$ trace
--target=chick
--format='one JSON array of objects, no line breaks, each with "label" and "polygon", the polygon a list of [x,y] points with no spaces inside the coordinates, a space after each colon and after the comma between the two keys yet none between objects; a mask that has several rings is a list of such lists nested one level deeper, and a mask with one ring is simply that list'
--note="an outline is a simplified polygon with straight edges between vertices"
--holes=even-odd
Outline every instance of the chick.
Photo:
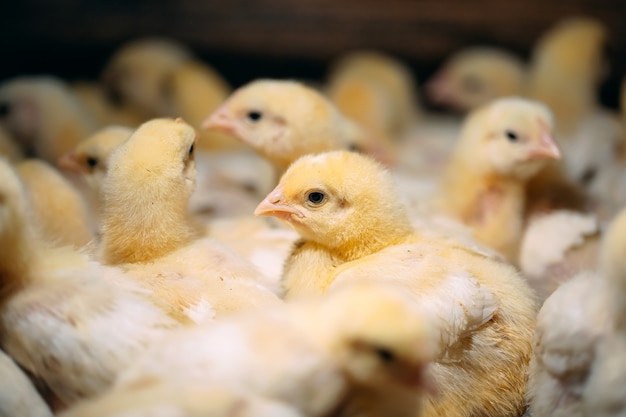
[{"label": "chick", "polygon": [[127,417],[146,417],[174,413],[175,416],[186,417],[304,417],[304,415],[283,404],[250,394],[243,393],[218,386],[203,387],[196,384],[173,384],[164,380],[143,382],[140,387],[133,387],[127,390],[118,390],[100,398],[84,402],[60,415],[62,417],[111,417],[123,415]]},{"label": "chick", "polygon": [[58,79],[48,76],[22,77],[4,81],[0,86],[0,125],[7,129],[20,146],[25,155],[38,157],[52,164],[56,163],[59,157],[68,152],[81,140],[97,128],[96,122],[88,112],[84,109],[65,83]]},{"label": "chick", "polygon": [[147,120],[148,116],[135,107],[126,103],[115,102],[101,85],[95,82],[79,81],[71,84],[70,88],[83,107],[89,111],[96,121],[98,126],[118,125],[137,126]]},{"label": "chick", "polygon": [[526,91],[527,71],[526,65],[520,58],[506,50],[492,47],[472,47],[458,51],[448,58],[427,83],[425,89],[428,98],[433,102],[463,112],[468,112],[493,100],[501,97],[522,95]]},{"label": "chick", "polygon": [[44,161],[36,159],[26,159],[16,164],[15,168],[25,187],[32,209],[33,216],[38,230],[44,239],[61,246],[69,245],[79,249],[94,239],[94,224],[89,207],[81,192],[57,170]]},{"label": "chick", "polygon": [[338,149],[347,149],[353,147],[380,154],[383,148],[374,143],[368,133],[340,113],[335,106],[318,92],[296,81],[270,80],[261,79],[250,83],[236,90],[222,106],[207,118],[203,124],[204,129],[226,132],[249,146],[272,163],[280,174],[295,160],[302,155]]},{"label": "chick", "polygon": [[174,68],[191,58],[192,54],[185,46],[173,40],[164,38],[141,38],[127,43],[121,46],[108,61],[102,73],[102,79],[105,86],[120,104],[135,108],[144,113],[147,119],[166,115],[168,110],[165,98],[166,89],[165,80]]},{"label": "chick", "polygon": [[[625,370],[618,357],[603,357],[601,344],[615,337],[623,337],[626,328],[624,300],[626,292],[626,265],[624,255],[624,239],[626,228],[626,210],[622,210],[612,222],[602,242],[600,267],[599,272],[586,272],[558,287],[544,303],[538,315],[528,386],[530,410],[533,416],[566,415],[576,416],[593,415],[584,413],[584,403],[581,398],[591,375],[595,388],[590,388],[591,392],[598,389],[600,384],[608,384],[596,392],[608,400],[623,392],[623,386],[611,385],[612,379]],[[598,374],[609,365],[604,361],[613,361],[616,367],[612,372]],[[602,406],[600,399],[593,407]],[[610,343],[604,347],[610,352]]]},{"label": "chick", "polygon": [[[17,161],[23,159],[23,153],[14,139],[4,127],[0,124],[0,156],[4,157],[11,161]],[[0,107],[0,113],[2,113],[2,109]]]},{"label": "chick", "polygon": [[302,157],[285,172],[278,185],[257,207],[255,214],[276,216],[291,225],[302,237],[285,266],[283,285],[287,299],[325,292],[337,282],[353,277],[357,280],[370,279],[377,281],[397,283],[420,304],[430,305],[431,318],[436,325],[435,338],[441,341],[433,372],[440,395],[426,399],[425,416],[456,416],[486,413],[490,415],[520,415],[523,411],[524,376],[531,349],[530,343],[536,310],[533,294],[512,266],[461,245],[442,240],[429,240],[421,237],[413,228],[407,212],[396,191],[391,175],[368,157],[343,151],[322,154]]},{"label": "chick", "polygon": [[63,169],[83,175],[83,177],[98,197],[101,197],[102,191],[102,185],[108,169],[108,160],[113,151],[133,133],[134,129],[129,127],[124,126],[112,125],[98,130],[84,139],[73,149],[61,157],[57,163]]},{"label": "chick", "polygon": [[201,321],[223,313],[253,306],[281,303],[278,297],[263,285],[264,276],[252,264],[211,238],[197,239],[200,232],[191,221],[187,208],[195,183],[194,149],[197,138],[195,130],[180,119],[154,119],[141,125],[110,157],[108,173],[103,187],[104,197],[102,236],[97,252],[98,259],[106,265],[118,265],[149,291],[156,301],[167,305],[172,315],[177,315],[184,321]]},{"label": "chick", "polygon": [[0,417],[7,417],[21,416],[26,417],[52,417],[53,415],[48,407],[25,374],[18,367],[4,352],[0,351]]},{"label": "chick", "polygon": [[377,51],[361,50],[348,53],[338,59],[332,65],[328,78],[326,91],[330,99],[342,113],[370,131],[375,132],[382,137],[398,140],[402,138],[415,123],[419,113],[418,102],[416,95],[417,87],[410,69],[404,62],[390,55]]},{"label": "chick", "polygon": [[[419,410],[420,389],[426,389],[429,382],[427,371],[432,345],[428,324],[417,309],[396,288],[382,284],[352,284],[337,289],[327,296],[273,308],[244,312],[182,331],[147,352],[144,358],[120,377],[116,389],[131,388],[151,380],[165,378],[172,383],[217,384],[225,388],[260,396],[287,404],[307,416],[345,415],[398,416],[416,416]],[[372,396],[376,397],[378,410],[360,408],[370,401]],[[404,399],[403,408],[395,402]]]},{"label": "chick", "polygon": [[553,138],[553,122],[550,110],[540,103],[516,97],[498,99],[476,109],[466,120],[445,171],[437,203],[438,209],[460,220],[473,229],[476,239],[496,250],[512,262],[517,262],[525,215],[525,195],[526,181],[538,172],[548,161],[560,158],[560,152]]},{"label": "chick", "polygon": [[177,327],[178,323],[146,299],[141,289],[126,280],[123,290],[107,283],[111,280],[123,281],[124,277],[116,277],[120,272],[91,262],[83,255],[66,248],[52,248],[32,232],[26,193],[15,172],[6,162],[0,160],[0,269],[2,273],[0,281],[0,317],[1,347],[22,367],[35,377],[43,381],[66,406],[79,399],[99,394],[109,387],[119,371],[129,366],[148,345],[168,331]]}]

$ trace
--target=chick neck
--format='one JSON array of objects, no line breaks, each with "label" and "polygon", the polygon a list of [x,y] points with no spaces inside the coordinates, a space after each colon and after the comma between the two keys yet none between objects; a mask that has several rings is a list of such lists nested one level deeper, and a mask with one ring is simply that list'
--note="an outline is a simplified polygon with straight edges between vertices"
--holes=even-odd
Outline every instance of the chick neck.
[{"label": "chick neck", "polygon": [[115,191],[105,196],[101,248],[101,259],[105,264],[141,263],[153,261],[191,243],[196,236],[187,209],[188,198],[181,196],[176,184],[169,186],[157,183],[147,184],[139,190],[127,182],[119,184],[109,184],[108,188]]},{"label": "chick neck", "polygon": [[14,213],[13,219],[9,219],[3,226],[0,232],[0,301],[4,300],[16,291],[29,283],[31,279],[30,269],[37,259],[34,248],[35,242],[31,235],[31,231],[23,218],[18,213]]}]

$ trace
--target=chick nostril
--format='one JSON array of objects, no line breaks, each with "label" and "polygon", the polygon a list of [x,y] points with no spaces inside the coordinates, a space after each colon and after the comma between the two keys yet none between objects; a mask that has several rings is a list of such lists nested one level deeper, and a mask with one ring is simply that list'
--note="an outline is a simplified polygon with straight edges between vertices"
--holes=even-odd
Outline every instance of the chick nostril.
[{"label": "chick nostril", "polygon": [[0,117],[4,117],[8,115],[10,112],[10,105],[6,102],[0,102]]}]

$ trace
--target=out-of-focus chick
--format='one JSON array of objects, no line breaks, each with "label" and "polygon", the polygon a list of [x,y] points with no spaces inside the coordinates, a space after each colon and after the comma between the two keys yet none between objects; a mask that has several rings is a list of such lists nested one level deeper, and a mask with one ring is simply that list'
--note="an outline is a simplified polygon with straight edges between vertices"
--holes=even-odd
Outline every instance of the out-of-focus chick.
[{"label": "out-of-focus chick", "polygon": [[383,148],[381,144],[374,141],[373,136],[341,114],[333,104],[318,92],[296,81],[274,80],[257,80],[237,89],[223,105],[206,119],[203,125],[204,129],[226,132],[249,146],[272,163],[281,174],[290,164],[302,155],[340,149],[356,148],[380,156],[382,160],[388,155],[381,155]]},{"label": "out-of-focus chick", "polygon": [[93,82],[81,81],[72,83],[70,86],[74,94],[78,99],[83,107],[87,109],[93,116],[99,127],[113,125],[123,125],[136,127],[147,120],[147,116],[142,112],[133,106],[126,103],[115,103],[100,84]]},{"label": "out-of-focus chick", "polygon": [[199,130],[200,136],[198,142],[199,149],[210,151],[245,149],[245,145],[231,136],[221,132],[207,131],[201,128],[203,122],[207,115],[215,111],[228,97],[231,92],[231,88],[226,81],[215,69],[200,61],[190,59],[180,64],[165,76],[163,83],[163,92],[165,107],[162,116],[173,117],[181,117],[194,128]]},{"label": "out-of-focus chick", "polygon": [[[67,405],[79,399],[98,394],[108,388],[120,370],[125,368],[153,341],[179,324],[145,299],[141,290],[127,282],[123,290],[106,283],[120,272],[88,261],[86,257],[67,248],[53,248],[34,236],[31,226],[27,197],[16,173],[6,162],[0,161],[0,306],[1,348],[33,376],[44,381],[56,396]],[[125,277],[116,277],[119,282]]]},{"label": "out-of-focus chick", "polygon": [[91,216],[87,203],[80,191],[59,172],[45,161],[34,159],[26,159],[15,164],[15,168],[23,183],[29,199],[36,228],[45,240],[60,246],[68,245],[77,248],[83,247],[94,238],[94,220]]},{"label": "out-of-focus chick", "polygon": [[61,414],[60,417],[116,417],[122,415],[126,417],[148,417],[170,415],[178,417],[305,417],[304,415],[284,404],[254,395],[240,392],[215,385],[204,387],[197,384],[179,383],[174,384],[166,380],[153,380],[144,382],[140,386],[114,391],[100,398],[84,402]]},{"label": "out-of-focus chick", "polygon": [[[0,124],[0,156],[1,156],[13,162],[23,159],[23,153],[16,142],[6,129]],[[0,114],[2,113],[2,109],[0,107]]]},{"label": "out-of-focus chick", "polygon": [[460,220],[473,229],[476,239],[496,250],[512,262],[517,262],[525,215],[525,192],[527,180],[537,173],[548,161],[560,158],[560,152],[553,138],[553,121],[549,109],[540,103],[516,97],[497,99],[473,111],[465,122],[444,174],[437,203],[438,209]]},{"label": "out-of-focus chick", "polygon": [[219,314],[253,306],[282,303],[277,296],[261,284],[264,277],[251,263],[210,238],[197,239],[201,231],[191,222],[187,207],[195,185],[194,149],[197,138],[195,130],[180,119],[154,119],[143,124],[111,155],[108,172],[104,185],[104,201],[102,235],[97,257],[106,265],[118,265],[149,291],[155,302],[165,303],[171,314],[183,321],[201,321]]},{"label": "out-of-focus chick", "polygon": [[0,125],[7,129],[20,146],[25,155],[39,157],[54,165],[59,157],[74,148],[78,142],[95,130],[97,126],[93,118],[72,93],[68,86],[60,80],[53,77],[24,77],[7,80],[0,87]]},{"label": "out-of-focus chick", "polygon": [[603,47],[607,37],[607,30],[600,21],[587,17],[570,17],[560,21],[543,34],[534,47],[529,77],[529,96],[548,105],[555,115],[556,125],[560,135],[571,135],[585,115],[591,112],[597,104],[597,89],[606,69],[603,54]]},{"label": "out-of-focus chick", "polygon": [[102,195],[102,185],[107,174],[109,157],[118,146],[130,137],[134,130],[129,127],[113,125],[103,128],[95,132],[83,140],[72,150],[61,157],[58,161],[58,165],[63,169],[83,175],[83,177],[96,194],[99,199]]},{"label": "out-of-focus chick", "polygon": [[52,417],[53,415],[48,407],[28,378],[9,356],[0,350],[0,417],[13,417],[17,416],[26,417]]},{"label": "out-of-focus chick", "polygon": [[[538,315],[528,386],[528,395],[532,416],[568,415],[574,416],[597,415],[584,413],[584,404],[581,397],[590,378],[595,385],[589,388],[589,395],[595,391],[600,396],[591,407],[600,411],[609,404],[602,404],[603,400],[611,401],[616,395],[620,395],[623,408],[624,385],[613,385],[619,378],[623,380],[626,376],[622,350],[619,354],[622,358],[600,356],[610,352],[610,344],[600,347],[615,337],[623,338],[626,331],[626,258],[624,254],[626,246],[626,210],[622,210],[611,223],[602,241],[600,271],[584,273],[561,285],[544,303]],[[608,366],[606,361],[613,361],[618,366],[611,371],[600,374]],[[618,347],[621,342],[616,340]]]},{"label": "out-of-focus chick", "polygon": [[278,185],[257,207],[255,214],[275,216],[285,221],[299,232],[302,238],[285,264],[283,283],[287,298],[323,293],[336,282],[349,279],[396,283],[415,299],[415,305],[427,305],[435,328],[435,339],[441,341],[432,373],[440,395],[426,399],[426,416],[463,416],[484,413],[491,415],[520,415],[524,407],[524,376],[531,350],[530,342],[536,310],[533,293],[512,266],[462,245],[445,240],[425,239],[414,230],[405,207],[402,203],[390,174],[368,157],[345,151],[302,157],[285,172]]},{"label": "out-of-focus chick", "polygon": [[376,132],[379,136],[397,140],[402,139],[407,132],[415,123],[419,113],[417,96],[417,87],[410,69],[405,63],[393,56],[377,51],[369,51],[365,50],[351,52],[339,58],[332,66],[328,78],[326,91],[330,99],[343,114],[371,131]]},{"label": "out-of-focus chick", "polygon": [[123,44],[112,56],[102,72],[102,79],[105,86],[118,101],[125,106],[135,107],[146,114],[147,119],[166,115],[168,110],[167,102],[164,98],[167,90],[165,79],[175,68],[192,57],[192,53],[183,45],[171,39],[159,38],[143,38]]},{"label": "out-of-focus chick", "polygon": [[470,111],[491,101],[501,97],[522,95],[526,91],[527,73],[526,65],[520,58],[506,50],[490,47],[471,47],[457,52],[450,56],[426,84],[425,91],[428,97],[432,102],[464,112]]},{"label": "out-of-focus chick", "polygon": [[[165,379],[173,383],[218,384],[222,387],[261,396],[284,403],[311,417],[333,415],[396,416],[419,416],[420,389],[428,389],[430,382],[427,369],[432,353],[432,341],[428,326],[421,314],[396,288],[382,284],[374,285],[359,284],[339,288],[326,296],[273,308],[245,312],[186,329],[149,350],[142,360],[120,377],[116,388],[132,387],[154,379]],[[359,408],[369,402],[378,408]]]}]

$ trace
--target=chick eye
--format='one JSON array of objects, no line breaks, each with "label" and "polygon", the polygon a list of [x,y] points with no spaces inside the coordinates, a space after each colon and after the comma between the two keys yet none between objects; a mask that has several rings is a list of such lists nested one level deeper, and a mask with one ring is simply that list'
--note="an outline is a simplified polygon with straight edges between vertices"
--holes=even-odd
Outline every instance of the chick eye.
[{"label": "chick eye", "polygon": [[191,155],[193,153],[194,149],[194,144],[192,144],[189,150],[189,155]]},{"label": "chick eye", "polygon": [[383,348],[378,348],[374,350],[376,354],[382,361],[387,362],[392,362],[395,360],[395,356],[390,350]]},{"label": "chick eye", "polygon": [[248,120],[253,121],[251,122],[256,122],[262,119],[263,115],[262,112],[254,110],[255,111],[249,111],[246,116],[247,116]]},{"label": "chick eye", "polygon": [[0,117],[4,117],[7,116],[10,112],[10,107],[8,103],[4,102],[0,102]]},{"label": "chick eye", "polygon": [[87,157],[86,161],[87,165],[88,165],[93,168],[94,167],[98,164],[98,160],[96,158],[92,157]]},{"label": "chick eye", "polygon": [[518,141],[519,137],[518,136],[514,131],[510,130],[506,130],[505,133],[506,138],[510,141],[513,142],[514,142]]},{"label": "chick eye", "polygon": [[307,196],[307,201],[313,205],[319,205],[325,201],[325,194],[321,192],[317,191],[311,191]]}]

